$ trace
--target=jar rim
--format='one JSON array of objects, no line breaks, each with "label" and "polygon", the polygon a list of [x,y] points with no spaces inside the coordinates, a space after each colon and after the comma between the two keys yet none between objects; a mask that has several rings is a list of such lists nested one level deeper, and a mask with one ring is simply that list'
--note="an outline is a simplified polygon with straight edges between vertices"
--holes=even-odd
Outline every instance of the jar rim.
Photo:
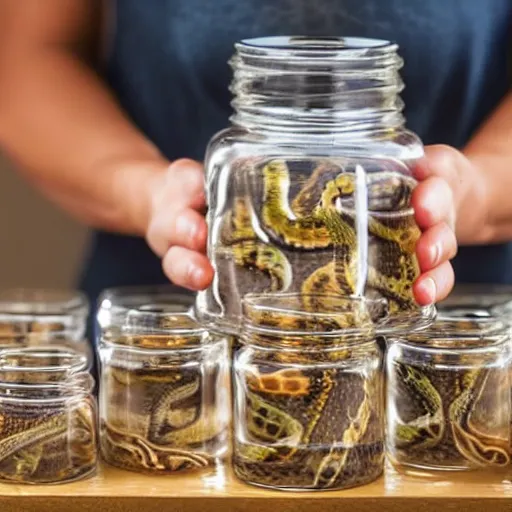
[{"label": "jar rim", "polygon": [[[264,293],[248,293],[242,300],[242,309],[243,313],[241,338],[248,344],[250,336],[267,339],[277,339],[276,345],[288,346],[287,339],[302,340],[303,347],[309,344],[316,347],[338,347],[375,337],[375,324],[371,317],[369,306],[379,304],[385,305],[385,301],[367,299],[363,297],[345,297],[323,294],[281,293],[276,294]],[[321,311],[310,311],[304,304],[304,300],[318,300],[325,301]],[[301,344],[295,340],[292,345]]]},{"label": "jar rim", "polygon": [[28,344],[32,346],[31,342],[35,341],[36,342],[42,341],[50,344],[57,340],[60,342],[78,344],[87,344],[87,339],[81,335],[77,335],[77,332],[68,327],[64,327],[61,329],[52,329],[37,331],[5,332],[0,331],[0,350],[12,346],[21,348],[25,346],[23,342],[11,344],[3,345],[3,340],[16,339],[20,339],[27,340]]},{"label": "jar rim", "polygon": [[[9,402],[15,404],[53,404],[79,400],[91,395],[95,384],[95,380],[89,372],[80,372],[71,375],[61,381],[56,382],[20,383],[0,381],[0,400],[3,402]],[[56,394],[53,396],[44,396],[45,393],[52,393]],[[43,396],[37,396],[40,392]]]},{"label": "jar rim", "polygon": [[[508,330],[509,326],[499,318],[489,313],[481,315],[477,314],[474,315],[467,313],[471,310],[465,309],[461,309],[457,314],[455,309],[451,313],[445,312],[439,312],[433,323],[411,335],[414,336],[428,336],[432,338],[443,338],[447,336],[457,338],[481,338],[496,335],[505,334]],[[474,310],[476,313],[482,311],[484,314],[484,310]]]},{"label": "jar rim", "polygon": [[109,339],[103,336],[101,339],[102,348],[112,348],[119,352],[127,352],[140,355],[145,355],[153,357],[164,356],[169,356],[171,353],[177,355],[181,353],[190,354],[194,352],[202,352],[205,348],[205,344],[201,342],[195,342],[189,341],[174,345],[156,344],[156,343],[148,346],[135,341],[125,342],[120,342],[120,338],[130,338],[130,335],[122,334],[124,335],[114,335]]},{"label": "jar rim", "polygon": [[33,320],[34,317],[60,317],[64,316],[85,317],[89,314],[90,306],[85,294],[77,290],[42,288],[9,288],[0,290],[0,321],[7,320],[21,321]]},{"label": "jar rim", "polygon": [[[485,350],[508,341],[510,337],[508,325],[495,316],[489,315],[473,317],[466,315],[457,316],[443,313],[438,315],[435,321],[429,326],[413,332],[405,338],[402,334],[397,340],[425,350],[472,351],[481,349]],[[464,309],[459,311],[468,311]]]},{"label": "jar rim", "polygon": [[486,337],[439,338],[425,342],[420,339],[406,338],[404,336],[389,338],[390,344],[399,343],[406,346],[410,349],[423,352],[460,354],[464,353],[483,354],[491,350],[501,350],[511,339],[505,334],[497,335]]},{"label": "jar rim", "polygon": [[323,36],[310,36],[290,35],[288,36],[281,36],[261,37],[244,39],[236,43],[235,47],[239,50],[280,52],[299,51],[303,54],[305,53],[309,56],[313,56],[328,53],[332,55],[337,55],[341,57],[350,53],[363,53],[369,50],[381,50],[396,51],[399,46],[389,40],[359,37]]},{"label": "jar rim", "polygon": [[[0,373],[3,372],[15,373],[19,372],[28,373],[43,373],[47,374],[65,371],[71,373],[79,373],[87,368],[87,356],[67,348],[55,346],[37,346],[35,347],[9,348],[0,350]],[[61,360],[61,364],[43,364],[42,361],[52,358],[57,361]],[[25,364],[15,363],[16,358],[33,363]]]},{"label": "jar rim", "polygon": [[97,316],[97,320],[101,329],[116,327],[123,333],[131,334],[136,333],[157,335],[162,334],[169,334],[179,336],[200,336],[206,331],[195,318],[193,309],[194,303],[193,297],[187,294],[175,292],[171,287],[163,285],[161,286],[127,287],[120,287],[107,289],[100,295]]},{"label": "jar rim", "polygon": [[[2,401],[21,401],[25,403],[53,403],[65,401],[91,394],[94,387],[95,381],[91,374],[87,371],[88,361],[86,356],[63,347],[23,347],[25,348],[7,349],[0,351],[0,393]],[[55,359],[55,364],[43,363],[45,359],[51,358]],[[40,380],[40,377],[56,379],[50,381]],[[56,394],[53,396],[44,396],[52,393]]]}]

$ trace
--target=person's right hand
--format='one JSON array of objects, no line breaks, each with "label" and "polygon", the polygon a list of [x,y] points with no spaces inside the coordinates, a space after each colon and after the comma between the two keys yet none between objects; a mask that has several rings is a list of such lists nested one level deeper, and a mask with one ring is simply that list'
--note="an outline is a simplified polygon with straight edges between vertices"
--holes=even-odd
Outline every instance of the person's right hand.
[{"label": "person's right hand", "polygon": [[151,183],[149,203],[150,212],[148,226],[146,232],[146,239],[149,246],[162,260],[162,267],[167,277],[175,284],[195,291],[207,288],[212,282],[214,271],[206,256],[207,226],[204,215],[205,209],[204,174],[203,167],[200,163],[186,159],[181,159],[174,162]]}]

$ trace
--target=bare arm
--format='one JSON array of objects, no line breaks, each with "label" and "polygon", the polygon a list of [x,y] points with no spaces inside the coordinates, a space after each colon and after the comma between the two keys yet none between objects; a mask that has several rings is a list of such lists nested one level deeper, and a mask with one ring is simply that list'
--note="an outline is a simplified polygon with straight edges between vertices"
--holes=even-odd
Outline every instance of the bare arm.
[{"label": "bare arm", "polygon": [[[100,27],[101,4],[100,0],[1,0],[0,5],[0,19],[2,23],[0,34],[0,143],[29,179],[55,201],[83,221],[97,227],[123,232],[144,235],[149,217],[147,184],[168,165],[153,146],[127,119],[93,68],[97,52]],[[118,165],[124,162],[131,162],[128,166]]]},{"label": "bare arm", "polygon": [[[200,212],[204,206],[204,178],[200,164],[187,160],[168,163],[122,112],[111,93],[93,68],[98,42],[101,0],[0,0],[0,144],[31,182],[55,202],[87,224],[104,229],[144,236],[155,253],[162,258],[162,264],[167,276],[177,284],[198,290],[207,287],[213,279],[213,270],[205,255],[207,225]],[[422,223],[425,233],[419,254],[426,277],[417,283],[417,298],[422,303],[439,300],[447,294],[453,283],[453,275],[448,260],[456,249],[452,232],[442,228],[449,206]],[[440,244],[442,249],[434,260],[428,256]],[[420,210],[424,202],[420,193],[418,203]]]},{"label": "bare arm", "polygon": [[484,228],[478,231],[469,229],[469,225],[465,230],[461,220],[459,224],[461,235],[468,243],[494,243],[512,240],[512,91],[470,142],[464,152],[469,159],[477,168],[484,178],[481,185],[484,196]]},{"label": "bare arm", "polygon": [[[431,184],[440,178],[449,184],[449,191],[439,189],[420,205],[418,201],[415,206],[420,212],[419,220],[420,226],[426,218],[431,223],[436,210],[444,210],[448,203],[453,203],[453,215],[456,220],[455,230],[460,245],[491,244],[512,240],[512,149],[512,93],[509,93],[498,107],[478,131],[462,152],[450,147],[441,145],[426,147],[426,158],[418,173],[419,177],[424,180],[415,193],[423,198],[423,188],[432,190]],[[428,211],[422,213],[422,208]]]},{"label": "bare arm", "polygon": [[202,166],[189,160],[180,160],[169,164],[158,151],[128,119],[94,69],[100,30],[101,0],[0,0],[0,145],[30,181],[51,199],[83,222],[102,229],[144,236],[155,253],[162,258],[164,272],[177,284],[195,289],[206,288],[212,279],[213,271],[205,255],[206,223],[199,211],[204,207],[203,177]]}]

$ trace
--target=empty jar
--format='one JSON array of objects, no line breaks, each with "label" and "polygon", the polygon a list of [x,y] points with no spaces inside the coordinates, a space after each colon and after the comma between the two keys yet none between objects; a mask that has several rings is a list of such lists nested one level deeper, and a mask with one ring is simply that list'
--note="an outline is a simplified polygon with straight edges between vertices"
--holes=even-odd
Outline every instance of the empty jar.
[{"label": "empty jar", "polygon": [[0,350],[0,481],[29,484],[63,483],[80,479],[95,473],[97,461],[97,410],[95,400],[92,395],[93,379],[85,370],[87,362],[85,357],[64,349],[21,348]]},{"label": "empty jar", "polygon": [[510,464],[510,384],[508,374],[510,359],[510,339],[505,324],[492,317],[457,317],[441,316],[430,328],[403,338],[390,340],[387,356],[387,448],[391,459],[398,467],[434,470],[466,470],[482,468],[501,468]]},{"label": "empty jar", "polygon": [[155,473],[170,473],[183,470],[200,469],[212,465],[226,454],[230,416],[229,356],[227,339],[210,334],[198,325],[189,311],[191,298],[169,294],[161,290],[142,289],[138,295],[136,289],[107,291],[102,297],[98,314],[101,335],[99,345],[101,364],[100,408],[101,451],[104,460],[109,464],[132,471]]},{"label": "empty jar", "polygon": [[383,404],[381,358],[370,319],[363,301],[337,298],[322,298],[324,313],[310,313],[304,302],[305,297],[299,294],[269,295],[253,294],[244,299],[244,326],[241,337],[242,347],[235,353],[234,370],[234,444],[233,463],[235,475],[246,483],[284,490],[316,490],[339,489],[365,484],[377,478],[383,470]]},{"label": "empty jar", "polygon": [[387,323],[378,327],[379,334],[429,324],[435,312],[433,307],[420,308],[413,299],[412,286],[419,273],[414,247],[420,234],[409,199],[414,188],[413,167],[424,151],[419,137],[404,129],[403,104],[399,96],[403,86],[399,73],[402,63],[395,44],[381,40],[346,38],[273,37],[247,40],[238,43],[231,64],[235,74],[232,84],[234,114],[230,127],[216,135],[210,142],[205,160],[209,234],[208,254],[216,271],[213,286],[198,295],[197,312],[199,320],[226,332],[237,333],[241,325],[241,302],[246,293],[273,293],[332,294],[347,296],[364,294],[370,298],[384,297],[389,303],[390,313]]}]

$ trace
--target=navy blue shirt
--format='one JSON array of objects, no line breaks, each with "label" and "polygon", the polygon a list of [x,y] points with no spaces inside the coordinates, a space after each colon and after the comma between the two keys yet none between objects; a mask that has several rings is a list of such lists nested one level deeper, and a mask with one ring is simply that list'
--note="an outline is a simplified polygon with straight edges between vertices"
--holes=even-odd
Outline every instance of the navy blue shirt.
[{"label": "navy blue shirt", "polygon": [[[510,88],[508,69],[511,54],[512,0],[315,0],[123,0],[117,2],[112,49],[105,75],[123,107],[137,125],[170,160],[185,157],[202,160],[209,137],[229,124],[231,94],[227,89],[232,75],[227,63],[233,52],[233,43],[244,38],[274,35],[309,35],[357,36],[387,39],[398,43],[406,65],[401,73],[407,87],[402,95],[406,105],[407,126],[421,137],[425,144],[444,143],[461,149],[484,120],[500,102]],[[154,284],[166,282],[159,260],[141,239],[98,232],[94,234],[81,283],[82,287],[93,300],[103,288],[128,284]],[[454,263],[458,281],[475,282],[512,283],[512,245],[504,244],[495,246],[462,248]]]}]

